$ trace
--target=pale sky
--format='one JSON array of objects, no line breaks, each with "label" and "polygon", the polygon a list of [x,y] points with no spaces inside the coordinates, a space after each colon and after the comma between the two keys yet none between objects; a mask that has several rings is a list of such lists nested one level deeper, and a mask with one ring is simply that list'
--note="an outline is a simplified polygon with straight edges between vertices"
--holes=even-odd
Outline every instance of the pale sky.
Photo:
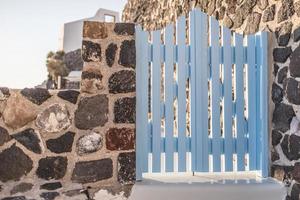
[{"label": "pale sky", "polygon": [[49,51],[56,51],[59,47],[59,36],[64,23],[93,16],[99,8],[103,8],[120,12],[120,17],[124,6],[127,0],[0,0],[0,87],[7,86],[5,87],[16,88],[33,87],[41,83],[47,78],[47,70],[45,64],[46,56]]}]

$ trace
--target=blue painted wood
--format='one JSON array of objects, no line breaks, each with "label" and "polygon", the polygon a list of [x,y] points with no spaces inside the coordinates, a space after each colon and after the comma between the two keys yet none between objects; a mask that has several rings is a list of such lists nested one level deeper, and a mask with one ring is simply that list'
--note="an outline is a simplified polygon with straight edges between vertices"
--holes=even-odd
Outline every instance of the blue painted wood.
[{"label": "blue painted wood", "polygon": [[239,34],[235,33],[234,35],[235,43],[235,58],[236,62],[235,69],[235,90],[236,112],[236,124],[237,146],[237,170],[240,171],[244,171],[245,169],[245,146],[244,119],[244,77],[243,52],[243,36]]},{"label": "blue painted wood", "polygon": [[190,111],[190,124],[191,144],[191,157],[192,171],[196,171],[196,162],[197,158],[196,149],[197,145],[196,140],[197,134],[196,136],[197,131],[196,122],[197,122],[196,115],[196,110],[193,108],[196,108],[198,102],[196,100],[196,46],[195,39],[196,41],[195,18],[195,10],[194,10],[190,12],[189,19],[189,24],[190,32],[189,36],[190,50],[190,74],[189,85],[190,89],[189,91],[190,103],[189,107]]},{"label": "blue painted wood", "polygon": [[196,164],[196,171],[203,172],[209,172],[209,158],[208,125],[208,76],[209,72],[208,63],[208,30],[207,26],[208,22],[208,16],[196,8],[195,13],[195,24],[196,38],[195,36],[196,70],[196,98],[197,106],[192,110],[196,110],[196,153],[197,157]]},{"label": "blue painted wood", "polygon": [[255,35],[250,35],[248,36],[247,37],[247,85],[248,105],[248,121],[249,153],[249,169],[252,170],[256,170],[256,153],[257,155],[256,148],[256,133],[257,135],[256,126],[256,83],[257,85],[256,78],[256,72],[255,51]]},{"label": "blue painted wood", "polygon": [[147,55],[148,51],[147,38],[147,33],[142,30],[141,26],[136,26],[136,46],[139,50],[136,55],[136,96],[137,100],[136,105],[136,157],[138,162],[136,162],[136,180],[142,180],[142,173],[148,171],[148,150],[147,152],[148,140],[147,134],[148,126],[148,87],[144,87],[148,85],[148,68]]},{"label": "blue painted wood", "polygon": [[186,32],[185,25],[186,21],[185,17],[182,16],[177,20],[176,39],[178,47],[178,51],[177,53],[178,57],[178,61],[176,69],[177,71],[178,92],[178,96],[177,103],[178,101],[177,116],[178,141],[178,171],[181,172],[185,172],[186,170],[186,147],[185,143],[186,133],[186,78],[185,49]]},{"label": "blue painted wood", "polygon": [[232,122],[232,66],[231,43],[231,32],[228,28],[224,27],[222,27],[222,38],[224,63],[223,66],[223,81],[224,87],[223,91],[224,95],[223,104],[223,132],[225,140],[225,144],[224,148],[225,152],[225,171],[232,171],[233,169],[233,145]]},{"label": "blue painted wood", "polygon": [[161,132],[160,103],[161,73],[161,64],[160,60],[161,52],[160,54],[161,46],[161,32],[159,31],[155,31],[152,33],[153,49],[153,59],[151,71],[152,72],[151,77],[151,100],[152,126],[152,146],[153,150],[152,157],[152,171],[155,172],[160,172],[161,170],[161,150],[160,146]]},{"label": "blue painted wood", "polygon": [[220,123],[220,79],[219,48],[219,24],[217,20],[210,16],[210,33],[211,55],[211,131],[213,140],[213,144],[212,148],[213,152],[213,172],[221,172],[221,149],[220,140],[221,136]]},{"label": "blue painted wood", "polygon": [[262,177],[268,177],[269,172],[268,168],[269,168],[269,151],[268,130],[268,124],[269,120],[268,117],[269,113],[268,104],[269,100],[268,91],[269,84],[268,71],[268,33],[266,32],[262,32],[261,35],[261,47],[262,53],[261,51],[262,58],[260,80],[260,89],[261,87],[260,94],[260,101],[261,123],[262,121],[261,128],[261,142],[262,146],[261,150],[262,158],[262,164],[261,168],[262,172]]},{"label": "blue painted wood", "polygon": [[166,26],[164,38],[165,44],[165,74],[164,79],[165,93],[164,97],[165,99],[165,131],[166,143],[165,141],[166,147],[166,167],[165,165],[166,172],[173,172],[174,170],[174,152],[173,139],[174,127],[173,123],[174,119],[174,108],[173,103],[174,98],[173,96],[174,90],[173,92],[174,76],[174,53],[173,55],[174,47],[173,42],[174,30],[174,26],[173,24]]}]

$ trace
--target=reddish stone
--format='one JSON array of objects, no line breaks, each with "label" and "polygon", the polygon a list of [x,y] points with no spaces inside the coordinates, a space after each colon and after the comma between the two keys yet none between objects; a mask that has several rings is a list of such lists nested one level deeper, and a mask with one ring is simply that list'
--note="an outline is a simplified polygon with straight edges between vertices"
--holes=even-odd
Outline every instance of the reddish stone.
[{"label": "reddish stone", "polygon": [[134,129],[126,128],[120,128],[122,129],[114,128],[110,128],[106,134],[106,148],[109,150],[130,150],[135,148],[135,131]]},{"label": "reddish stone", "polygon": [[293,169],[292,174],[293,179],[297,181],[299,184],[300,180],[300,163],[296,163]]}]

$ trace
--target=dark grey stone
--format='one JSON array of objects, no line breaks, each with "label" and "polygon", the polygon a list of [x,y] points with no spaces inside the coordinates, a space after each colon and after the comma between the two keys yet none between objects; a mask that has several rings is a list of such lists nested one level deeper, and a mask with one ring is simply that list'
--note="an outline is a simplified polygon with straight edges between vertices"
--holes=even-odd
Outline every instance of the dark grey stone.
[{"label": "dark grey stone", "polygon": [[82,97],[80,101],[77,109],[75,112],[75,126],[80,129],[86,130],[88,129],[92,129],[95,127],[100,126],[104,126],[108,120],[108,99],[106,95],[95,95],[97,96],[87,97]]},{"label": "dark grey stone", "polygon": [[293,4],[293,0],[282,0],[282,5],[279,9],[278,11],[277,22],[279,23],[286,20],[294,14],[295,12]]},{"label": "dark grey stone", "polygon": [[272,130],[272,145],[275,146],[279,144],[282,138],[282,135],[280,131],[276,130]]},{"label": "dark grey stone", "polygon": [[25,196],[16,196],[12,197],[6,197],[1,200],[27,200]]},{"label": "dark grey stone", "polygon": [[290,123],[292,119],[295,115],[294,111],[292,107],[292,106],[284,104],[285,103],[278,103],[280,104],[275,104],[275,109],[274,109],[272,122],[274,123],[274,129],[278,130],[282,132],[286,132],[290,127]]},{"label": "dark grey stone", "polygon": [[107,179],[111,178],[113,175],[113,164],[111,159],[110,158],[106,158],[106,159],[91,161],[79,162],[75,164],[75,168],[72,174],[72,181],[80,183],[89,183]]},{"label": "dark grey stone", "polygon": [[264,22],[268,22],[274,20],[276,7],[274,3],[273,5],[272,5],[265,10],[263,14],[262,21]]},{"label": "dark grey stone", "polygon": [[272,151],[271,154],[271,161],[273,162],[280,159],[280,157],[278,153],[274,151]]},{"label": "dark grey stone", "polygon": [[10,93],[9,88],[5,87],[0,87],[0,100],[4,100],[10,97]]},{"label": "dark grey stone", "polygon": [[41,146],[40,147],[40,142],[41,142],[37,134],[34,129],[30,128],[29,129],[25,129],[25,130],[20,132],[13,135],[12,136],[12,137],[24,146],[29,150],[35,153],[40,154],[42,153]]},{"label": "dark grey stone", "polygon": [[47,89],[39,88],[26,88],[22,90],[21,89],[21,94],[29,100],[34,103],[38,105],[40,105],[44,102],[51,97],[51,96]]},{"label": "dark grey stone", "polygon": [[56,156],[58,157],[48,157],[40,159],[39,162],[38,168],[36,172],[36,173],[38,177],[46,180],[55,179],[57,180],[62,178],[65,176],[67,169],[67,162],[68,162],[66,157]]},{"label": "dark grey stone", "polygon": [[65,54],[64,57],[64,62],[66,66],[69,71],[82,71],[83,67],[83,62],[81,53],[81,49],[77,49],[77,50],[72,51]]},{"label": "dark grey stone", "polygon": [[293,104],[300,105],[300,83],[294,79],[293,78],[287,78],[284,84],[285,86],[285,95],[289,102]]},{"label": "dark grey stone", "polygon": [[116,34],[117,33],[119,35],[134,35],[135,31],[135,24],[133,23],[116,23],[115,26],[114,30]]},{"label": "dark grey stone", "polygon": [[32,183],[28,183],[25,182],[21,183],[13,187],[13,188],[10,192],[11,195],[13,195],[17,193],[23,193],[28,191],[32,189],[33,185]]},{"label": "dark grey stone", "polygon": [[115,59],[116,53],[118,48],[116,44],[112,43],[110,43],[107,48],[105,52],[106,56],[106,62],[109,67],[112,67],[115,61]]},{"label": "dark grey stone", "polygon": [[279,68],[279,66],[275,63],[273,66],[273,73],[276,78]]},{"label": "dark grey stone", "polygon": [[81,78],[84,79],[90,79],[88,80],[95,79],[102,80],[103,77],[101,73],[98,71],[98,73],[96,73],[89,71],[83,71],[82,74]]},{"label": "dark grey stone", "polygon": [[280,103],[282,101],[283,97],[283,89],[275,83],[273,83],[272,86],[272,99],[274,103]]},{"label": "dark grey stone", "polygon": [[136,162],[135,152],[132,152],[128,153],[120,153],[118,159],[118,182],[122,184],[134,184],[135,180],[135,160]]},{"label": "dark grey stone", "polygon": [[74,132],[68,132],[63,135],[59,137],[54,139],[50,139],[46,141],[47,148],[52,152],[56,153],[60,153],[71,152],[75,134]]},{"label": "dark grey stone", "polygon": [[5,182],[12,180],[16,181],[20,179],[23,176],[27,174],[32,170],[33,166],[33,162],[30,158],[30,157],[25,154],[21,149],[14,144],[12,146],[7,149],[3,150],[0,154],[0,181]]},{"label": "dark grey stone", "polygon": [[117,93],[123,93],[134,92],[135,90],[135,72],[130,70],[121,70],[123,71],[119,71],[111,75],[111,76],[109,79],[109,92],[112,93],[116,94]]},{"label": "dark grey stone", "polygon": [[293,25],[292,22],[286,22],[284,23],[280,26],[281,27],[276,28],[275,35],[276,33],[277,41],[279,46],[286,46],[289,42],[290,38]]},{"label": "dark grey stone", "polygon": [[298,42],[300,39],[300,27],[298,27],[298,28],[294,30],[293,34],[294,42]]},{"label": "dark grey stone", "polygon": [[300,64],[299,66],[300,60],[300,46],[298,46],[291,55],[290,58],[290,65],[289,63],[290,75],[293,77],[300,77]]},{"label": "dark grey stone", "polygon": [[116,101],[114,107],[114,122],[117,123],[135,123],[136,105],[136,101],[135,97],[124,97],[126,98],[121,98]]},{"label": "dark grey stone", "polygon": [[120,49],[119,64],[125,67],[135,68],[136,62],[136,53],[135,40],[124,40],[121,45]]},{"label": "dark grey stone", "polygon": [[41,197],[45,200],[53,200],[60,195],[59,194],[58,192],[45,192],[41,194],[40,193],[40,197]]},{"label": "dark grey stone", "polygon": [[300,137],[296,135],[292,134],[293,135],[285,135],[283,141],[281,143],[281,147],[283,152],[288,159],[292,161],[293,160],[298,160],[300,157]]},{"label": "dark grey stone", "polygon": [[300,185],[296,183],[294,184],[293,185],[291,192],[291,200],[299,200],[300,189]]},{"label": "dark grey stone", "polygon": [[40,186],[40,189],[49,190],[55,190],[61,188],[62,188],[62,186],[61,182],[54,182],[50,183],[46,183]]},{"label": "dark grey stone", "polygon": [[291,47],[286,47],[284,48],[275,48],[273,51],[273,57],[275,62],[284,63],[285,63],[289,56],[291,55],[292,51]]},{"label": "dark grey stone", "polygon": [[288,69],[288,67],[286,66],[284,67],[278,72],[277,81],[279,84],[282,84],[287,77]]},{"label": "dark grey stone", "polygon": [[77,102],[78,97],[80,94],[80,92],[75,90],[67,90],[63,91],[59,91],[57,95],[59,97],[62,99],[74,104],[78,103]]},{"label": "dark grey stone", "polygon": [[0,126],[0,146],[4,145],[5,143],[11,140],[11,137],[8,132],[5,128]]},{"label": "dark grey stone", "polygon": [[101,52],[101,48],[100,44],[89,41],[85,41],[85,39],[82,43],[82,59],[86,62],[100,62],[102,59]]}]

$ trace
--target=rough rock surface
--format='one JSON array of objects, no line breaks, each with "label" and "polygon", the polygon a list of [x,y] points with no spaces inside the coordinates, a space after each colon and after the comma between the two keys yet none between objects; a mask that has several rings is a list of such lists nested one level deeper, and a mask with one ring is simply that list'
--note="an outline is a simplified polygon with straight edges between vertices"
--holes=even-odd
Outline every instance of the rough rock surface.
[{"label": "rough rock surface", "polygon": [[28,129],[26,129],[18,133],[12,135],[12,137],[24,146],[29,150],[35,153],[40,154],[42,153],[42,149],[40,145],[41,143],[40,137],[39,136],[34,129],[30,128]]},{"label": "rough rock surface", "polygon": [[89,183],[107,179],[111,178],[113,175],[113,164],[111,159],[108,158],[106,159],[91,161],[79,162],[75,164],[75,168],[72,175],[72,181],[80,183]]},{"label": "rough rock surface", "polygon": [[95,132],[91,132],[90,134],[80,137],[78,141],[77,142],[77,152],[80,156],[81,155],[92,153],[97,151],[101,149],[103,145],[103,139],[101,135]]},{"label": "rough rock surface", "polygon": [[292,161],[293,160],[298,160],[300,157],[300,137],[296,135],[292,134],[291,136],[287,135],[285,135],[283,140],[281,144],[281,147],[284,154],[288,159]]},{"label": "rough rock surface", "polygon": [[0,126],[0,146],[4,145],[5,143],[11,140],[11,138],[7,130],[4,128]]},{"label": "rough rock surface", "polygon": [[136,101],[136,99],[134,98],[127,97],[119,99],[115,102],[114,109],[114,122],[117,123],[135,123],[136,105],[135,107]]},{"label": "rough rock surface", "polygon": [[81,49],[77,49],[77,50],[72,51],[65,54],[64,59],[64,61],[66,66],[69,71],[81,71],[83,68],[83,62],[81,54]]},{"label": "rough rock surface", "polygon": [[40,189],[51,190],[55,190],[59,188],[62,188],[62,186],[61,182],[53,182],[49,183],[46,183],[40,186]]},{"label": "rough rock surface", "polygon": [[52,200],[57,199],[55,198],[59,196],[59,193],[57,192],[45,192],[41,194],[40,197],[41,197],[45,200]]},{"label": "rough rock surface", "polygon": [[101,48],[100,44],[89,41],[83,41],[82,44],[82,57],[85,62],[100,62],[102,59],[101,52]]},{"label": "rough rock surface", "polygon": [[25,182],[21,183],[13,187],[14,188],[10,191],[11,195],[13,195],[17,193],[23,193],[28,191],[32,189],[33,185],[32,183],[28,183]]},{"label": "rough rock surface", "polygon": [[284,67],[278,72],[277,81],[279,84],[282,84],[285,78],[286,79],[287,78],[288,68],[286,65],[285,67]]},{"label": "rough rock surface", "polygon": [[274,3],[273,5],[269,7],[264,11],[262,19],[263,22],[268,22],[274,20],[275,15],[275,11],[276,7]]},{"label": "rough rock surface", "polygon": [[273,83],[272,88],[272,99],[274,103],[280,103],[282,101],[283,97],[283,89],[279,86],[277,84]]},{"label": "rough rock surface", "polygon": [[121,70],[123,71],[119,71],[113,74],[112,75],[109,79],[109,92],[112,93],[116,94],[117,93],[121,93],[134,92],[136,88],[135,87],[135,72],[130,70]]},{"label": "rough rock surface", "polygon": [[80,92],[75,90],[67,90],[65,91],[59,91],[57,95],[59,97],[62,99],[63,99],[71,103],[76,104],[77,102],[78,97],[80,94]]},{"label": "rough rock surface", "polygon": [[119,35],[134,35],[135,31],[135,25],[132,23],[116,23],[115,25],[114,32],[118,34]]},{"label": "rough rock surface", "polygon": [[7,149],[3,150],[0,154],[0,181],[5,182],[12,180],[16,181],[27,174],[32,170],[33,166],[33,161],[18,147],[15,144],[13,145]]},{"label": "rough rock surface", "polygon": [[135,152],[130,152],[132,153],[120,153],[118,159],[118,181],[122,184],[134,184],[135,178],[135,160],[136,160],[135,156]]},{"label": "rough rock surface", "polygon": [[112,43],[110,43],[107,48],[105,52],[106,58],[106,62],[109,67],[112,67],[115,61],[116,54],[118,47],[116,44]]},{"label": "rough rock surface", "polygon": [[285,86],[286,84],[285,95],[289,102],[294,104],[296,105],[300,105],[300,83],[294,79],[292,78],[288,78],[286,81]]},{"label": "rough rock surface", "polygon": [[104,23],[95,22],[91,21],[86,21],[84,22],[83,33],[83,37],[86,37],[92,39],[104,39],[108,37],[108,32],[107,28]]},{"label": "rough rock surface", "polygon": [[286,22],[281,25],[281,26],[276,29],[275,33],[277,38],[278,44],[280,46],[286,46],[288,43],[290,39],[292,29],[293,25],[291,22]]},{"label": "rough rock surface", "polygon": [[51,96],[47,89],[39,88],[26,88],[22,90],[21,91],[20,93],[29,100],[34,103],[38,105],[40,105],[44,102],[51,97]]},{"label": "rough rock surface", "polygon": [[71,125],[71,121],[69,112],[66,106],[67,105],[55,103],[51,105],[38,115],[37,119],[36,120],[36,126],[42,130],[43,132],[47,132],[52,133],[59,132],[67,128]]},{"label": "rough rock surface", "polygon": [[0,87],[0,101],[3,101],[7,99],[8,97],[9,99],[10,93],[10,92],[8,88],[4,87]]},{"label": "rough rock surface", "polygon": [[50,139],[46,141],[47,148],[52,152],[56,153],[60,153],[71,152],[75,134],[74,132],[68,132],[63,135],[59,137],[54,139]]},{"label": "rough rock surface", "polygon": [[96,93],[100,91],[104,88],[102,81],[103,76],[100,70],[100,69],[93,67],[92,68],[84,69],[86,70],[82,72],[81,83],[81,92],[89,93],[91,94]]},{"label": "rough rock surface", "polygon": [[135,40],[126,40],[122,42],[120,49],[119,64],[125,67],[135,68],[136,63],[135,46]]},{"label": "rough rock surface", "polygon": [[286,61],[289,57],[291,55],[292,51],[291,47],[287,47],[283,48],[275,48],[273,52],[273,57],[275,62],[283,63],[286,62]]},{"label": "rough rock surface", "polygon": [[109,150],[131,150],[135,148],[135,131],[134,129],[126,128],[111,128],[107,131],[106,136],[106,148]]},{"label": "rough rock surface", "polygon": [[293,52],[290,57],[290,63],[289,67],[291,76],[296,77],[300,77],[300,69],[299,65],[300,61],[300,46],[298,46]]},{"label": "rough rock surface", "polygon": [[275,104],[275,109],[273,113],[273,117],[272,121],[274,124],[274,129],[280,130],[280,131],[284,132],[288,130],[289,130],[291,121],[292,119],[295,115],[295,113],[292,106],[284,104],[285,103]]},{"label": "rough rock surface", "polygon": [[85,97],[81,98],[77,109],[75,112],[75,126],[80,129],[85,129],[83,130],[92,129],[98,126],[104,126],[105,124],[108,120],[108,98],[104,95],[97,95],[95,96],[89,97]]},{"label": "rough rock surface", "polygon": [[36,172],[36,173],[38,177],[46,180],[55,179],[57,180],[62,178],[65,176],[67,169],[67,163],[68,161],[66,157],[56,156],[58,157],[49,157],[43,158],[39,160],[38,168]]}]

